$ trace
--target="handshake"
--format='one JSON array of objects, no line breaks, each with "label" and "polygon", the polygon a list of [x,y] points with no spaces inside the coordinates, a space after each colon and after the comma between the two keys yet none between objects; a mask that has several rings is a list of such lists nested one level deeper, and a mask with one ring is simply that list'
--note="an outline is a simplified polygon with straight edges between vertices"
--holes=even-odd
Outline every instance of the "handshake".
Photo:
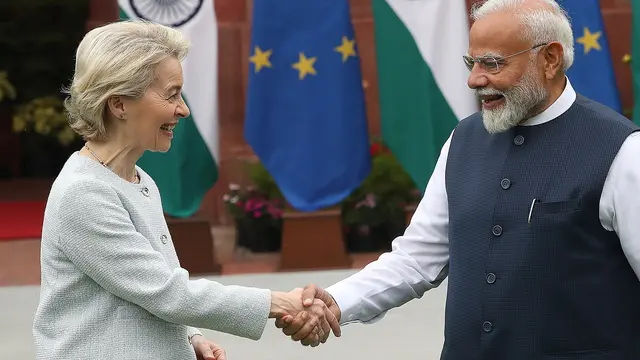
[{"label": "handshake", "polygon": [[341,311],[331,295],[322,289],[314,285],[308,285],[304,289],[298,288],[288,293],[280,292],[272,292],[272,299],[269,317],[276,318],[275,326],[281,329],[285,335],[290,336],[295,341],[300,341],[302,345],[316,347],[321,343],[325,343],[332,330],[336,337],[342,336],[339,323],[341,315]]}]

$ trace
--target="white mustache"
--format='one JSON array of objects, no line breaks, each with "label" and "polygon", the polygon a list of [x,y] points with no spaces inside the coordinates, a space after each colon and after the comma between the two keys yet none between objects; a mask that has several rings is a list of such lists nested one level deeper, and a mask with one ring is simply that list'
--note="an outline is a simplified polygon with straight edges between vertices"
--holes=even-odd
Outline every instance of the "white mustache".
[{"label": "white mustache", "polygon": [[498,95],[505,96],[505,93],[501,91],[495,89],[487,88],[482,88],[480,89],[476,89],[476,95],[479,96],[489,96]]}]

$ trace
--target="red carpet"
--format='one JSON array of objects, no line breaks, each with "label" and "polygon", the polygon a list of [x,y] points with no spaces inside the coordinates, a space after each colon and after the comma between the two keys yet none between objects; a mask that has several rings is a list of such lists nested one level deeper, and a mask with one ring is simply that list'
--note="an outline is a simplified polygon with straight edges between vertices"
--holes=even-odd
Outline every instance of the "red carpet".
[{"label": "red carpet", "polygon": [[0,241],[25,239],[30,238],[40,238],[41,234],[45,205],[45,201],[37,201],[25,202],[0,202]]}]

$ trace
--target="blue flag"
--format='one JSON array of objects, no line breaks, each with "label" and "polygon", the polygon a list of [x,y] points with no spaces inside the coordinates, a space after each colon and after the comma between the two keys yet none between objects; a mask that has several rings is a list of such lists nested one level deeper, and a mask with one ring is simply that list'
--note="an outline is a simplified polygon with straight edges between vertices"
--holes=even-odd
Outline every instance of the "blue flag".
[{"label": "blue flag", "polygon": [[619,93],[616,83],[613,67],[600,7],[599,0],[561,0],[560,4],[568,13],[571,19],[575,42],[575,56],[573,66],[568,70],[567,75],[576,91],[584,96],[601,103],[621,113],[622,109]]},{"label": "blue flag", "polygon": [[299,0],[254,1],[246,115],[244,133],[247,141],[276,182],[287,201],[296,209],[302,211],[314,211],[338,204],[360,185],[371,169],[368,134],[361,70],[353,29],[350,18],[349,2],[344,0],[303,1]]}]

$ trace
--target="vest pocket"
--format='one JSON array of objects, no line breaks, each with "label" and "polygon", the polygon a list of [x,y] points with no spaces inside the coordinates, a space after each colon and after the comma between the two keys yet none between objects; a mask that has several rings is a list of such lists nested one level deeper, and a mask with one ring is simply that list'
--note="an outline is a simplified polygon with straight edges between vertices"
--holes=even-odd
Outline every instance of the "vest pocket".
[{"label": "vest pocket", "polygon": [[566,212],[576,211],[580,209],[581,202],[579,198],[569,200],[549,202],[540,202],[534,204],[534,212],[542,215],[547,214],[554,214]]},{"label": "vest pocket", "polygon": [[545,360],[578,360],[576,359],[585,360],[618,360],[622,359],[621,354],[617,350],[613,349],[600,349],[598,350],[594,350],[574,351],[563,353],[548,354],[545,356]]}]

